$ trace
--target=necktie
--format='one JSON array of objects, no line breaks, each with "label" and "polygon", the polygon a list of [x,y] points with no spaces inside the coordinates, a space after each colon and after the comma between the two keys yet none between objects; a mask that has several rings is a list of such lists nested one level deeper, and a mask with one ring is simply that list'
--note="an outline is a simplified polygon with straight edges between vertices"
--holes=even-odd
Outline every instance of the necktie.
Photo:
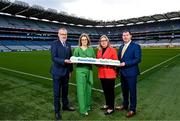
[{"label": "necktie", "polygon": [[65,41],[64,43],[63,41],[63,46],[66,47]]},{"label": "necktie", "polygon": [[126,50],[128,46],[127,46],[125,43],[121,53],[121,59],[123,57]]}]

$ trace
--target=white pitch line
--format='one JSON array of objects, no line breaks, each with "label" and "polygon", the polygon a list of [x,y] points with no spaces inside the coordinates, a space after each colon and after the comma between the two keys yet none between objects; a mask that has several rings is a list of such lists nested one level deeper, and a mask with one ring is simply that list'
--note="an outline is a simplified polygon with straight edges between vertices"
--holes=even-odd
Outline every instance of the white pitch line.
[{"label": "white pitch line", "polygon": [[[141,75],[150,71],[157,67],[158,67],[164,64],[165,63],[170,61],[171,60],[172,60],[177,57],[180,56],[180,54],[178,54],[170,58],[169,59],[162,62],[144,71],[140,73]],[[119,83],[115,85],[115,89],[116,88],[122,84],[120,83]]]},{"label": "white pitch line", "polygon": [[177,57],[180,56],[180,54],[178,54],[174,56],[165,61],[162,62],[146,70],[141,73],[142,74],[143,74],[155,68],[164,64],[165,63],[170,61],[171,60],[172,60]]},{"label": "white pitch line", "polygon": [[[15,70],[2,67],[0,67],[0,69],[13,72],[16,73],[30,76],[43,79],[48,80],[53,80],[51,78],[45,77],[42,76],[29,73],[19,71]],[[179,56],[180,54],[177,54],[177,55],[170,58],[169,59],[158,64],[142,72],[139,74],[143,74],[161,65]],[[103,90],[95,88],[91,88],[94,90],[99,92],[103,92]],[[122,84],[120,83],[119,83],[115,85],[115,89],[116,88]],[[70,85],[75,86],[77,85],[73,83],[69,83]]]},{"label": "white pitch line", "polygon": [[[45,77],[42,76],[29,73],[19,71],[15,70],[2,67],[0,67],[0,69],[12,72],[25,75],[31,76],[37,78],[39,78],[47,80],[53,80],[51,78]],[[99,92],[103,92],[103,90],[95,88],[91,88],[94,90]],[[73,83],[69,83],[69,85],[75,86],[77,85]]]}]

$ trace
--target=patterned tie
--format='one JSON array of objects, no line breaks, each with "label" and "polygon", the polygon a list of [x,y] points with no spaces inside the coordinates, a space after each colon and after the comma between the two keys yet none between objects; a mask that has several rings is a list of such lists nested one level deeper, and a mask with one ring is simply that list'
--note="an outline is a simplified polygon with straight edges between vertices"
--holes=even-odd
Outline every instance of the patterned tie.
[{"label": "patterned tie", "polygon": [[126,50],[128,46],[126,45],[128,44],[124,44],[124,46],[121,53],[121,59],[123,57]]}]

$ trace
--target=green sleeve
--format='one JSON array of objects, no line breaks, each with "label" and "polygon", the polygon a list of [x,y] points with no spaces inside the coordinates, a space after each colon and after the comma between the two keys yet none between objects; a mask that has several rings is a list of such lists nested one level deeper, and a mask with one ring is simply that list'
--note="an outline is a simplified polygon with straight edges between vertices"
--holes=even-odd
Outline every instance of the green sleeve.
[{"label": "green sleeve", "polygon": [[95,58],[96,57],[93,47],[92,50],[92,57]]},{"label": "green sleeve", "polygon": [[78,57],[78,48],[75,48],[73,55],[73,56]]}]

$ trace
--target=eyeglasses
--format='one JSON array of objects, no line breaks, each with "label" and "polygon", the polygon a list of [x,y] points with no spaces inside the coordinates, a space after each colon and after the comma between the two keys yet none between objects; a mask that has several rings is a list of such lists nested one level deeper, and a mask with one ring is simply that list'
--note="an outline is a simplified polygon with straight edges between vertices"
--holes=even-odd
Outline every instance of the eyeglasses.
[{"label": "eyeglasses", "polygon": [[107,42],[107,40],[100,40],[100,42]]},{"label": "eyeglasses", "polygon": [[87,39],[80,39],[83,41],[89,40]]},{"label": "eyeglasses", "polygon": [[62,35],[68,35],[66,34],[59,34]]}]

